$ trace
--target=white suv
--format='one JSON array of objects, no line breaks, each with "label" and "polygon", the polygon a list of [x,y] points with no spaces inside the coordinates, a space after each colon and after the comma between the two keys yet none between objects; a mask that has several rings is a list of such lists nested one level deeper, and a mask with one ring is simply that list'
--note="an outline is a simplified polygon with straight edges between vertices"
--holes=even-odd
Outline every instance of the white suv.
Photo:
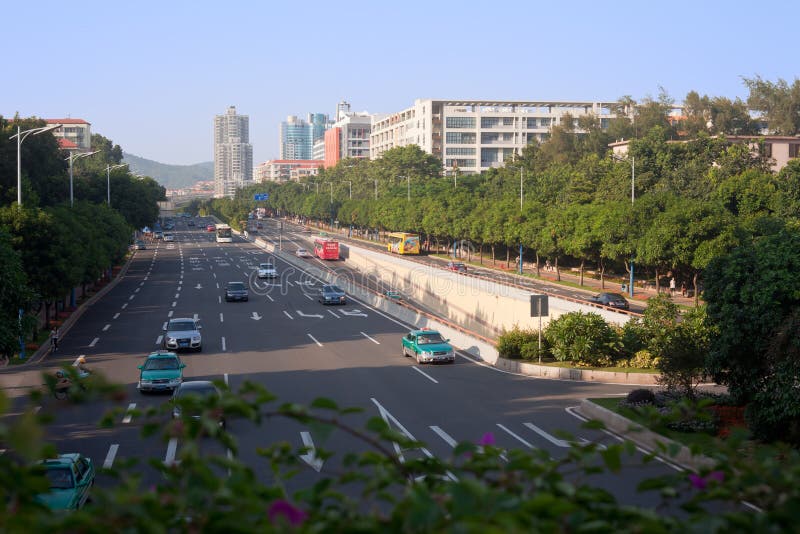
[{"label": "white suv", "polygon": [[172,350],[180,350],[182,349],[200,351],[202,350],[202,337],[199,331],[202,327],[199,320],[191,318],[173,318],[168,322],[162,342],[162,348]]},{"label": "white suv", "polygon": [[260,263],[258,269],[258,278],[275,278],[278,276],[277,271],[272,263]]}]

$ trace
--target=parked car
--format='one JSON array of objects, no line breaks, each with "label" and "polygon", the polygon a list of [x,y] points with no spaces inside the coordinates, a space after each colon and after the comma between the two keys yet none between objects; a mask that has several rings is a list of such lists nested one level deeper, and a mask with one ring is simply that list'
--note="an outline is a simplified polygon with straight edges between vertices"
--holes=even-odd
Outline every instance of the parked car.
[{"label": "parked car", "polygon": [[614,308],[628,310],[629,308],[629,303],[620,293],[609,293],[605,292],[589,298],[588,301],[594,303]]},{"label": "parked car", "polygon": [[455,349],[449,344],[449,340],[443,338],[439,332],[432,330],[413,330],[403,337],[402,342],[402,347],[403,355],[414,357],[419,364],[425,363],[446,362],[453,363],[455,360]]},{"label": "parked car", "polygon": [[183,368],[186,366],[181,361],[177,354],[173,352],[154,352],[147,356],[144,364],[138,366],[140,373],[137,389],[142,392],[161,391],[172,391],[182,383],[183,379]]},{"label": "parked car", "polygon": [[202,351],[202,337],[199,331],[202,327],[199,321],[192,318],[173,318],[168,322],[162,342],[162,348],[172,350],[191,349],[198,351]]},{"label": "parked car", "polygon": [[303,248],[298,248],[295,252],[295,256],[305,258],[310,257],[310,255],[307,249]]},{"label": "parked car", "polygon": [[466,265],[462,262],[448,261],[446,269],[461,273],[466,273],[467,269]]},{"label": "parked car", "polygon": [[[221,396],[220,392],[214,384],[210,381],[188,381],[182,383],[173,393],[171,400],[173,407],[172,412],[173,418],[179,418],[183,416],[184,408],[182,404],[186,403],[189,396],[195,398],[190,407],[187,407],[186,415],[194,419],[200,419],[206,399],[213,397],[218,400]],[[217,419],[220,426],[225,428],[226,422],[222,408],[214,409],[213,416]]]},{"label": "parked car", "polygon": [[320,293],[319,302],[326,304],[339,304],[343,305],[347,303],[346,293],[342,289],[335,285],[323,285]]},{"label": "parked car", "polygon": [[258,269],[257,274],[258,278],[277,278],[278,274],[273,263],[260,263]]},{"label": "parked car", "polygon": [[39,464],[44,468],[44,473],[50,484],[48,492],[36,496],[37,500],[54,511],[78,510],[83,507],[89,498],[95,477],[95,470],[91,460],[79,453],[65,453],[53,458],[44,460]]},{"label": "parked car", "polygon": [[138,250],[144,250],[146,249],[146,245],[145,242],[141,240],[137,240],[135,243],[135,248]]},{"label": "parked car", "polygon": [[242,282],[234,281],[232,282],[228,282],[225,289],[225,299],[227,302],[234,301],[249,301],[249,293],[244,283]]}]

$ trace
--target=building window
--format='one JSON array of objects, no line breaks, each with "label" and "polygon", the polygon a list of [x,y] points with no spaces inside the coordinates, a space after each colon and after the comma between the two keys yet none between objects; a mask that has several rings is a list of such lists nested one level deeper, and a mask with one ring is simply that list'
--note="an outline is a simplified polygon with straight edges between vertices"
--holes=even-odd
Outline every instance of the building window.
[{"label": "building window", "polygon": [[484,144],[490,144],[499,140],[500,136],[500,134],[494,133],[488,133],[482,132],[481,135],[481,143]]},{"label": "building window", "polygon": [[496,126],[500,124],[500,117],[481,117],[481,128],[491,128]]},{"label": "building window", "polygon": [[468,156],[476,154],[476,149],[469,147],[446,147],[446,155],[459,156]]},{"label": "building window", "polygon": [[761,155],[765,157],[770,158],[772,157],[772,143],[764,143],[762,148]]},{"label": "building window", "polygon": [[446,132],[446,143],[451,144],[474,144],[476,140],[476,136],[475,133]]},{"label": "building window", "polygon": [[475,128],[475,117],[446,117],[446,128]]},{"label": "building window", "polygon": [[800,144],[790,144],[789,147],[789,158],[797,158],[800,153]]},{"label": "building window", "polygon": [[549,118],[541,118],[540,121],[540,126],[543,127],[549,127],[551,123],[551,119]]},{"label": "building window", "polygon": [[504,117],[503,120],[503,125],[506,126],[513,126],[514,122],[514,118],[512,117]]},{"label": "building window", "polygon": [[451,168],[456,167],[460,168],[469,167],[475,167],[475,159],[445,159],[445,166]]}]

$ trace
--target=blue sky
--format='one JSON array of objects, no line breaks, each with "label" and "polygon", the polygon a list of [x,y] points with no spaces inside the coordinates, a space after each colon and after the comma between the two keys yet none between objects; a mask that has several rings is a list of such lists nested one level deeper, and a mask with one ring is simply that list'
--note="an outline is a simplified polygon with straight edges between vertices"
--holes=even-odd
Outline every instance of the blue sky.
[{"label": "blue sky", "polygon": [[213,117],[235,104],[239,113],[249,115],[255,164],[278,156],[279,123],[288,116],[317,112],[333,115],[338,100],[347,100],[355,111],[390,113],[409,107],[416,98],[457,98],[613,101],[626,94],[638,99],[657,95],[661,85],[679,104],[691,89],[710,96],[747,97],[741,76],[792,81],[798,76],[797,29],[800,19],[800,1],[780,1],[751,4],[727,1],[619,2],[507,0],[503,2],[443,1],[272,2],[262,1],[64,1],[3,2],[3,74],[0,114],[54,118],[68,116],[89,120],[93,129],[134,154],[165,163],[186,164],[213,160],[212,135]]}]

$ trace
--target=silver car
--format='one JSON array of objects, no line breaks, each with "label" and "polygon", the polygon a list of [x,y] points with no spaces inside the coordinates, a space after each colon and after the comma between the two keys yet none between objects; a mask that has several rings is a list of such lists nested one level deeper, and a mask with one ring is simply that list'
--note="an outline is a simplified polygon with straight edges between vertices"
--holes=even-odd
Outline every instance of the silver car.
[{"label": "silver car", "polygon": [[278,275],[276,270],[274,264],[270,263],[260,263],[258,269],[257,274],[259,278],[276,278]]},{"label": "silver car", "polygon": [[202,337],[199,331],[202,327],[199,320],[191,318],[173,318],[168,322],[162,343],[163,348],[171,350],[194,350],[198,352],[202,350]]}]

